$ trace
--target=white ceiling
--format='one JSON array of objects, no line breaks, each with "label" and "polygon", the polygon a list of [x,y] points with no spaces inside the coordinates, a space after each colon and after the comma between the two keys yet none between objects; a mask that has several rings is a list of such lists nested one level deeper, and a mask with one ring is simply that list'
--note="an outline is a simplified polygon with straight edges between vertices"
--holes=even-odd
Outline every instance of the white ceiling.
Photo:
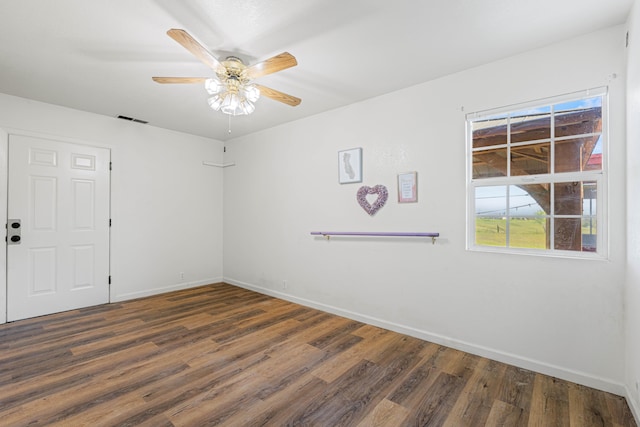
[{"label": "white ceiling", "polygon": [[[0,5],[0,92],[114,117],[122,115],[147,121],[151,125],[218,139],[226,140],[407,87],[455,72],[578,35],[625,22],[633,0],[258,0],[1,0]],[[258,79],[259,83],[303,99],[300,106],[293,107],[262,97],[251,116],[231,118],[232,134],[228,134],[228,116],[208,108],[206,91],[199,85],[162,85],[152,82],[151,76],[209,76],[213,73],[165,33],[170,28],[184,28],[220,59],[234,53],[250,65],[287,50],[298,59],[298,66]]]}]

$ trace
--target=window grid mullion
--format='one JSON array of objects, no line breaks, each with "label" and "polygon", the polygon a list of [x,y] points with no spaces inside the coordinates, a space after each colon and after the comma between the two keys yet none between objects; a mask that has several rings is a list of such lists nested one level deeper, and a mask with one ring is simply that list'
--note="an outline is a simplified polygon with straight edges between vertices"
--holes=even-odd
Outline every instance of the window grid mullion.
[{"label": "window grid mullion", "polygon": [[[511,219],[510,185],[506,185],[506,209],[505,216],[506,220],[505,225],[505,235],[506,239],[505,244],[506,248],[509,248],[511,244],[510,233],[511,224],[510,217]],[[507,177],[511,179],[511,126],[512,116],[510,113],[507,118]]]},{"label": "window grid mullion", "polygon": [[510,246],[511,241],[510,236],[510,230],[511,220],[510,222],[511,214],[511,208],[510,203],[511,205],[510,196],[510,185],[506,185],[506,211],[505,215],[506,221],[505,225],[506,243],[506,247],[509,248]]},{"label": "window grid mullion", "polygon": [[507,151],[506,155],[507,159],[507,177],[511,177],[511,114],[509,114],[507,118]]},{"label": "window grid mullion", "polygon": [[[549,207],[549,215],[550,219],[549,224],[550,230],[546,231],[549,235],[549,250],[555,251],[555,182],[549,182],[549,189],[550,200]],[[555,177],[555,105],[551,105],[550,112],[551,115],[550,120],[550,135],[549,172],[552,177]]]},{"label": "window grid mullion", "polygon": [[550,182],[550,192],[549,190],[550,198],[550,206],[549,219],[550,217],[549,225],[550,229],[547,231],[549,235],[549,250],[555,251],[555,184]]}]

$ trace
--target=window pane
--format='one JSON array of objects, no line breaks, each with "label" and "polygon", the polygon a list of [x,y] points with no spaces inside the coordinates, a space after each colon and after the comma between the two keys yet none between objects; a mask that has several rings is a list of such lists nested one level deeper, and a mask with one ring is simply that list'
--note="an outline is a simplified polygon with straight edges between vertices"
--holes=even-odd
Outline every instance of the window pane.
[{"label": "window pane", "polygon": [[582,251],[595,252],[597,249],[597,236],[596,217],[588,217],[582,219]]},{"label": "window pane", "polygon": [[498,145],[502,145],[507,143],[507,115],[503,114],[472,122],[472,139],[473,137],[472,147],[477,148]]},{"label": "window pane", "polygon": [[550,143],[541,143],[515,147],[512,147],[511,152],[511,176],[542,174],[546,174],[551,172],[549,168],[550,160],[549,149]]},{"label": "window pane", "polygon": [[547,212],[549,208],[549,202],[550,198],[548,189],[548,185],[532,184],[509,187],[509,210],[510,214],[509,243],[509,247],[524,248],[546,249],[548,245],[547,231],[548,229],[548,217]]},{"label": "window pane", "polygon": [[581,240],[582,218],[556,218],[555,223],[554,242],[555,240],[554,248],[560,250],[582,251],[582,247]]},{"label": "window pane", "polygon": [[509,189],[509,212],[511,217],[534,217],[548,214],[550,201],[550,197],[548,189],[548,185],[536,184],[527,184],[518,186],[512,185]]},{"label": "window pane", "polygon": [[585,165],[584,170],[602,170],[602,135],[599,135],[598,139]]},{"label": "window pane", "polygon": [[597,191],[597,187],[596,182],[592,181],[583,183],[583,204],[582,215],[589,216],[596,215],[597,212],[596,207]]},{"label": "window pane", "polygon": [[475,192],[475,241],[476,245],[505,247],[506,245],[506,186],[489,186],[485,187],[476,187]]},{"label": "window pane", "polygon": [[511,218],[509,224],[509,246],[516,248],[548,249],[547,240],[548,219],[545,215],[541,215],[536,217],[525,217]]},{"label": "window pane", "polygon": [[[601,139],[599,134],[595,136],[557,141],[555,143],[555,172],[574,172],[586,170],[602,170],[601,143],[599,147],[597,142]],[[600,154],[594,154],[597,148]]]},{"label": "window pane", "polygon": [[587,181],[583,182],[568,182],[556,183],[554,186],[554,211],[556,215],[574,215],[578,216],[595,214],[597,190],[597,185],[595,181]]},{"label": "window pane", "polygon": [[513,143],[546,139],[550,138],[551,121],[550,106],[536,109],[519,111],[512,113],[511,124],[511,142]]},{"label": "window pane", "polygon": [[602,97],[599,96],[591,98],[554,105],[555,131],[555,138],[559,137],[592,133],[598,133],[602,131]]},{"label": "window pane", "polygon": [[506,247],[506,219],[500,218],[476,217],[475,229],[475,244],[482,246],[489,246]]},{"label": "window pane", "polygon": [[486,178],[491,177],[506,176],[507,172],[507,148],[502,148],[473,152],[473,168],[472,175],[474,179],[479,178]]},{"label": "window pane", "polygon": [[484,186],[475,188],[475,211],[476,216],[489,217],[502,217],[506,216],[506,186]]},{"label": "window pane", "polygon": [[562,250],[593,252],[597,251],[597,230],[595,217],[587,217],[583,218],[556,218],[555,248]]}]

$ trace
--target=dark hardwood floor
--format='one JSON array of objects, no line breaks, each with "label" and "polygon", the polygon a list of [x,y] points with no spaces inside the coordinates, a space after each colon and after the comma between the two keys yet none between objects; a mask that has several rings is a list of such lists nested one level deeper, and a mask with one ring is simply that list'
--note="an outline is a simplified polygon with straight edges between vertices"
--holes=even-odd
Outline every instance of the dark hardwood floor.
[{"label": "dark hardwood floor", "polygon": [[216,284],[137,300],[79,310],[0,325],[0,425],[13,426],[39,425],[90,426],[282,426],[286,425],[329,426],[636,426],[623,398],[298,305],[225,284]]}]

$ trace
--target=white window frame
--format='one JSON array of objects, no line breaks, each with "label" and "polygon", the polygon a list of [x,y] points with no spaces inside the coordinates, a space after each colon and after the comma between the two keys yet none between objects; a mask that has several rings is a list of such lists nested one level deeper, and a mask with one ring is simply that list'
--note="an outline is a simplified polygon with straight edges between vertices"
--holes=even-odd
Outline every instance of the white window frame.
[{"label": "white window frame", "polygon": [[[608,91],[606,87],[602,87],[505,107],[466,114],[466,163],[467,185],[467,250],[475,251],[590,259],[607,259],[608,253],[608,199],[607,195],[608,185],[607,175],[608,169]],[[536,108],[551,106],[553,113],[553,105],[587,98],[602,96],[602,169],[577,172],[556,173],[533,175],[482,178],[473,179],[473,154],[483,148],[473,150],[473,133],[472,122],[480,119],[507,113]],[[549,249],[512,248],[508,246],[509,239],[507,234],[507,247],[476,245],[476,213],[475,198],[476,188],[490,186],[505,186],[507,190],[506,197],[509,201],[509,186],[518,184],[549,183],[553,189],[553,184],[561,182],[575,182],[578,181],[595,181],[597,185],[596,199],[596,220],[597,228],[595,252],[560,250],[554,248],[554,232],[550,234],[551,243]],[[540,142],[550,141],[549,161],[553,166],[555,161],[554,146],[556,139],[554,133],[554,123],[555,115],[551,114],[551,138],[541,140],[511,143],[509,134],[506,144],[490,146],[491,149],[507,147],[507,167],[510,174],[510,148]],[[554,218],[576,218],[581,216],[575,215],[556,215],[552,207],[549,212],[551,230],[554,230]],[[558,140],[580,137],[582,135],[572,135]],[[551,206],[553,207],[553,193],[550,192]]]}]

